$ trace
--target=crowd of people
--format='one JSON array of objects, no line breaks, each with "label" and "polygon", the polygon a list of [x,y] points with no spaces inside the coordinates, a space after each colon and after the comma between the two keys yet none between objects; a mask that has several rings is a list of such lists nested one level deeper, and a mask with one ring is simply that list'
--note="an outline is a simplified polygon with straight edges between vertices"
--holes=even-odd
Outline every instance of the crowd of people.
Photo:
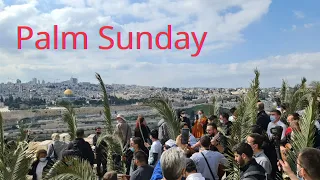
[{"label": "crowd of people", "polygon": [[[174,139],[170,139],[169,129],[167,121],[163,119],[158,123],[158,127],[150,130],[146,121],[142,115],[138,116],[134,130],[132,130],[125,118],[121,115],[117,115],[117,123],[114,134],[121,139],[124,151],[121,159],[114,158],[114,162],[107,162],[107,151],[108,145],[104,142],[96,144],[101,132],[100,126],[96,130],[96,134],[93,139],[93,148],[84,139],[84,129],[78,129],[76,133],[76,139],[68,144],[61,142],[57,133],[52,136],[54,142],[48,146],[48,151],[40,150],[37,154],[37,160],[33,163],[29,174],[36,180],[41,179],[42,173],[58,160],[62,160],[66,157],[73,155],[88,161],[92,166],[96,165],[98,178],[106,180],[117,180],[117,173],[107,169],[107,163],[124,162],[126,169],[126,175],[132,180],[218,180],[229,175],[230,162],[227,157],[231,155],[240,166],[240,180],[275,180],[278,171],[287,174],[291,180],[320,180],[320,171],[317,171],[320,161],[320,151],[316,142],[314,148],[307,148],[299,153],[297,161],[297,173],[292,172],[285,155],[292,150],[291,141],[296,131],[301,131],[299,125],[300,115],[296,113],[292,114],[286,114],[286,108],[275,109],[267,113],[262,102],[257,102],[257,123],[251,127],[249,135],[240,143],[231,148],[228,143],[232,130],[233,123],[237,120],[236,108],[232,108],[229,113],[223,112],[219,116],[213,115],[207,117],[203,111],[199,110],[194,121],[189,118],[185,111],[180,111],[178,116],[181,126],[180,135]],[[281,158],[277,153],[272,130],[278,126],[282,127],[280,143]],[[182,139],[186,138],[183,133],[187,128],[189,132],[187,143]],[[319,131],[316,123],[316,130]],[[318,135],[314,138],[319,139]]]}]

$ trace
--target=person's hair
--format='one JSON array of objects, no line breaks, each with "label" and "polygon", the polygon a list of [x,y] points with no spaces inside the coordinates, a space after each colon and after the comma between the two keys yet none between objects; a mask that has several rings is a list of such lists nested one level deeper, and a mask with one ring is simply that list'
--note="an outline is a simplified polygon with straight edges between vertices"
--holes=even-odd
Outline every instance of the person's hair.
[{"label": "person's hair", "polygon": [[39,159],[40,154],[47,154],[47,151],[45,149],[41,149],[39,150],[38,150],[36,154],[36,158]]},{"label": "person's hair", "polygon": [[199,112],[200,111],[203,115],[204,113],[204,111],[202,110],[197,111]]},{"label": "person's hair", "polygon": [[212,115],[207,119],[212,120],[217,120],[219,118],[215,115]]},{"label": "person's hair", "polygon": [[224,118],[226,118],[228,121],[229,117],[229,114],[227,113],[221,113],[220,115]]},{"label": "person's hair", "polygon": [[152,130],[151,130],[150,134],[152,138],[157,139],[158,139],[158,133],[159,135],[158,130],[154,129]]},{"label": "person's hair", "polygon": [[270,112],[278,114],[280,116],[281,116],[281,112],[279,110],[275,109],[271,110]]},{"label": "person's hair", "polygon": [[186,167],[186,158],[184,152],[179,148],[174,147],[176,148],[171,148],[163,152],[162,156],[161,154],[160,163],[161,167],[164,178],[168,180],[176,180],[182,176],[183,171]]},{"label": "person's hair", "polygon": [[133,137],[132,139],[133,143],[138,145],[139,149],[143,149],[145,147],[144,144],[143,140],[139,137]]},{"label": "person's hair", "polygon": [[262,135],[263,133],[263,128],[262,130],[261,126],[257,125],[252,125],[251,128],[251,133],[256,133]]},{"label": "person's hair", "polygon": [[180,125],[180,129],[184,128],[184,126],[188,126],[189,125],[185,122],[181,122]]},{"label": "person's hair", "polygon": [[312,179],[320,179],[320,172],[318,166],[319,168],[320,160],[320,150],[315,148],[304,148],[299,154],[297,162],[303,168],[304,168],[307,173],[310,177]]},{"label": "person's hair", "polygon": [[197,167],[193,160],[189,158],[187,158],[186,161],[186,172],[190,173],[194,171],[197,172]]},{"label": "person's hair", "polygon": [[106,172],[103,177],[103,180],[117,180],[118,178],[117,177],[117,173],[114,171],[110,171],[112,172]]},{"label": "person's hair", "polygon": [[207,148],[210,146],[211,142],[211,140],[209,136],[205,135],[206,136],[202,136],[200,139],[201,146]]},{"label": "person's hair", "polygon": [[101,129],[101,127],[96,127],[96,130]]},{"label": "person's hair", "polygon": [[299,122],[300,121],[294,120],[292,121],[291,121],[290,125],[292,128],[292,125],[295,125],[298,131],[302,131],[301,130]]},{"label": "person's hair", "polygon": [[217,125],[216,124],[212,122],[212,123],[207,124],[207,128],[208,126],[212,126],[214,128],[212,129],[217,129]]},{"label": "person's hair", "polygon": [[57,133],[53,133],[51,137],[53,141],[57,141],[60,140],[60,135]]},{"label": "person's hair", "polygon": [[182,114],[186,114],[186,111],[185,110],[181,110],[179,114],[181,115]]},{"label": "person's hair", "polygon": [[238,154],[240,155],[245,154],[247,157],[252,158],[253,154],[253,152],[252,147],[248,144],[243,142],[241,143],[240,143],[234,146],[232,150],[233,152]]},{"label": "person's hair", "polygon": [[287,105],[284,103],[283,103],[279,106],[283,109],[286,110],[287,109]]},{"label": "person's hair", "polygon": [[139,115],[136,121],[136,127],[139,127],[139,125],[144,126],[143,123],[145,120],[143,116],[141,115]]},{"label": "person's hair", "polygon": [[77,137],[83,137],[84,135],[84,129],[80,128],[81,129],[77,129],[76,134]]},{"label": "person's hair", "polygon": [[261,135],[257,133],[252,133],[254,134],[250,134],[249,137],[253,138],[253,144],[257,144],[259,149],[263,148],[262,147],[262,145],[264,141],[264,137]]},{"label": "person's hair", "polygon": [[148,159],[148,158],[146,154],[146,153],[141,150],[140,150],[136,152],[135,151],[134,156],[135,160],[137,160],[141,163],[147,163]]},{"label": "person's hair", "polygon": [[297,113],[293,113],[292,115],[294,120],[296,120],[296,121],[300,120],[300,115]]},{"label": "person's hair", "polygon": [[258,102],[257,109],[258,107],[258,111],[263,111],[264,109],[264,103],[260,102]]},{"label": "person's hair", "polygon": [[230,109],[230,111],[233,115],[237,109],[235,108],[237,107],[234,107]]}]

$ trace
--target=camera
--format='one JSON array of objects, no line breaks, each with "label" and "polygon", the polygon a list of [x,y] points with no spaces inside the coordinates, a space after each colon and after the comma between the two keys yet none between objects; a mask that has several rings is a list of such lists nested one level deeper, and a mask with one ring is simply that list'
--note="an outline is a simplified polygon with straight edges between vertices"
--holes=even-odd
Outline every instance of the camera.
[{"label": "camera", "polygon": [[280,126],[276,126],[276,127],[270,129],[270,131],[273,136],[273,141],[275,148],[277,156],[278,161],[279,160],[283,160],[282,159],[280,151],[280,143],[283,130],[284,129]]}]

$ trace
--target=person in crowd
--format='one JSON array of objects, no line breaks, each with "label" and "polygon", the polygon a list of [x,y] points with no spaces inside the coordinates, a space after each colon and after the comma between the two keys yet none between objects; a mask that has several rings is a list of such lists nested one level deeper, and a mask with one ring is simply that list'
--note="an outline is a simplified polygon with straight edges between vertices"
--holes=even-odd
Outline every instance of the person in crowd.
[{"label": "person in crowd", "polygon": [[251,133],[255,133],[259,134],[263,137],[263,141],[262,148],[263,149],[265,154],[268,158],[269,159],[272,166],[271,179],[275,179],[276,178],[276,174],[278,170],[277,165],[277,156],[275,148],[275,146],[270,140],[268,136],[264,130],[259,126],[257,125],[253,125],[251,128]]},{"label": "person in crowd", "polygon": [[265,112],[264,108],[264,104],[262,102],[258,102],[257,104],[257,108],[258,112],[257,117],[256,125],[259,125],[266,133],[269,123],[271,122],[270,119],[269,115]]},{"label": "person in crowd", "polygon": [[185,174],[186,164],[186,158],[184,152],[179,148],[171,148],[163,152],[160,161],[161,167],[163,175],[163,180],[181,180],[184,174]]},{"label": "person in crowd", "polygon": [[204,127],[206,127],[207,123],[207,119],[202,110],[199,110],[198,113],[198,118],[199,119],[195,120],[194,125],[192,128],[192,134],[196,137],[194,138],[199,138],[203,135],[205,130]]},{"label": "person in crowd", "polygon": [[202,174],[197,172],[197,167],[193,160],[189,158],[187,158],[186,163],[186,169],[185,174],[186,180],[206,180],[202,175]]},{"label": "person in crowd", "polygon": [[49,156],[51,160],[55,162],[59,160],[61,160],[62,154],[63,151],[67,148],[68,144],[64,142],[60,141],[60,135],[57,133],[53,133],[51,137],[53,141],[53,143],[49,144],[48,147],[48,158]]},{"label": "person in crowd", "polygon": [[134,135],[135,137],[139,137],[145,142],[151,144],[151,140],[149,139],[150,131],[149,127],[147,125],[145,118],[141,115],[139,115],[136,121],[136,126],[134,131]]},{"label": "person in crowd", "polygon": [[106,172],[103,177],[103,180],[118,180],[117,173],[114,171],[110,171],[112,172]]},{"label": "person in crowd", "polygon": [[273,137],[273,134],[271,133],[271,129],[277,126],[281,126],[283,128],[281,138],[281,140],[284,140],[285,138],[285,134],[287,127],[282,121],[280,121],[281,116],[281,112],[278,110],[272,110],[270,113],[270,118],[271,122],[269,124],[267,129],[267,133],[270,139],[274,138]]},{"label": "person in crowd", "polygon": [[[100,144],[97,144],[98,138],[100,137],[101,133],[101,127],[97,127],[96,129],[96,133],[94,137],[93,138],[93,145],[95,146],[95,150],[97,169],[97,173],[99,177],[102,177],[107,171],[107,145],[105,141],[101,141]],[[102,172],[101,169],[101,164],[102,166]]]},{"label": "person in crowd", "polygon": [[[217,126],[215,123],[211,123],[207,125],[207,134],[211,139],[211,144],[210,149],[214,151],[218,151],[221,153],[226,152],[228,144],[227,142],[227,138],[221,133],[218,131]],[[201,146],[201,142],[199,140],[196,144],[191,147],[192,148],[196,150],[197,150],[197,148]]]},{"label": "person in crowd", "polygon": [[211,141],[209,136],[202,136],[200,140],[201,144],[201,148],[200,152],[196,153],[193,154],[190,159],[192,159],[195,163],[197,167],[197,172],[201,173],[203,177],[207,178],[211,180],[217,180],[221,179],[224,173],[218,174],[219,170],[219,169],[223,169],[227,166],[228,162],[228,161],[224,156],[224,155],[216,151],[211,151],[209,148]]},{"label": "person in crowd", "polygon": [[208,119],[208,124],[214,123],[217,124],[218,122],[218,117],[215,115],[211,115]]},{"label": "person in crowd", "polygon": [[233,149],[235,160],[239,165],[240,167],[240,180],[254,179],[257,180],[266,180],[266,173],[263,167],[257,163],[255,159],[253,157],[253,151],[250,145],[246,143],[240,143],[233,147]]},{"label": "person in crowd", "polygon": [[39,150],[38,150],[36,154],[36,159],[32,164],[28,174],[31,175],[32,175],[32,180],[42,180],[42,179],[46,173],[48,173],[51,167],[52,167],[54,163],[50,158],[51,157],[47,157],[47,151],[43,149]]},{"label": "person in crowd", "polygon": [[158,137],[162,145],[163,143],[163,146],[165,142],[170,139],[169,135],[168,128],[167,124],[164,119],[161,119],[158,123],[158,127],[159,131],[158,129],[159,134]]},{"label": "person in crowd", "polygon": [[181,111],[180,114],[180,118],[181,122],[182,122],[186,123],[189,129],[191,130],[191,125],[190,120],[187,116],[186,112],[185,111]]},{"label": "person in crowd", "polygon": [[130,144],[130,139],[132,136],[132,131],[130,125],[128,123],[125,119],[123,115],[119,114],[118,114],[116,118],[117,122],[117,123],[114,134],[119,137],[122,141],[123,147],[124,148],[128,147]]},{"label": "person in crowd", "polygon": [[[155,167],[151,178],[150,180],[161,180],[163,177],[160,161],[159,160]],[[173,147],[177,147],[176,142],[174,140],[170,139],[171,140],[166,141],[164,145],[163,146],[163,151],[165,151]]]},{"label": "person in crowd", "polygon": [[264,150],[262,149],[263,139],[264,139],[262,135],[255,133],[251,134],[247,137],[247,142],[252,148],[253,152],[253,156],[258,164],[262,166],[265,170],[268,175],[268,177],[271,177],[272,167],[271,163],[268,157],[264,154]]},{"label": "person in crowd", "polygon": [[[130,143],[132,148],[131,151],[133,151],[133,153],[134,153],[140,150],[144,151],[147,154],[149,154],[149,150],[145,147],[143,140],[139,137],[133,137]],[[134,171],[138,168],[137,167],[134,162],[135,160],[133,155],[133,157],[131,161],[130,171],[129,175],[131,176],[133,172]]]},{"label": "person in crowd", "polygon": [[68,146],[67,151],[71,151],[71,152],[73,155],[85,160],[89,161],[89,162],[93,167],[94,161],[94,156],[93,152],[89,143],[84,140],[84,135],[85,137],[84,130],[85,129],[80,129],[82,128],[76,130],[76,138],[74,141],[70,142]]},{"label": "person in crowd", "polygon": [[237,116],[236,115],[236,109],[237,111],[236,107],[234,107],[230,109],[231,115],[229,118],[230,123],[231,122],[235,121]]},{"label": "person in crowd", "polygon": [[305,148],[300,152],[298,156],[296,165],[297,167],[297,172],[296,174],[292,171],[288,162],[280,160],[279,161],[278,166],[279,164],[279,169],[281,169],[288,175],[291,180],[302,180],[300,179],[307,180],[316,180],[320,179],[320,173],[319,169],[320,159],[320,151],[319,149],[311,148]]},{"label": "person in crowd", "polygon": [[[158,131],[156,129],[152,129],[150,133],[150,139],[152,140],[152,144],[150,149],[149,151],[149,155],[148,164],[152,166],[155,166],[160,158],[162,151],[162,145],[158,139]],[[148,148],[150,145],[147,143],[145,143],[145,146]]]},{"label": "person in crowd", "polygon": [[[191,147],[197,143],[197,139],[194,137],[192,133],[189,133],[189,144]],[[183,122],[180,124],[180,127],[182,133],[182,129],[184,128],[187,128],[188,130],[188,126],[187,123]],[[177,138],[177,139],[181,139],[181,134],[180,132],[180,134]]]},{"label": "person in crowd", "polygon": [[285,136],[288,136],[293,130],[290,124],[291,122],[295,121],[299,121],[300,119],[300,117],[298,113],[292,113],[294,114],[289,114],[287,118],[287,122],[289,126],[286,131],[285,134]]},{"label": "person in crowd", "polygon": [[231,134],[232,127],[232,123],[233,122],[229,121],[229,114],[227,113],[221,113],[220,116],[220,120],[221,126],[223,130],[225,135],[228,136],[232,135]]},{"label": "person in crowd", "polygon": [[141,150],[134,153],[134,157],[135,161],[134,162],[137,167],[137,168],[132,174],[130,178],[130,180],[150,180],[151,177],[153,173],[154,168],[152,166],[148,165],[148,158],[146,154],[142,151]]}]

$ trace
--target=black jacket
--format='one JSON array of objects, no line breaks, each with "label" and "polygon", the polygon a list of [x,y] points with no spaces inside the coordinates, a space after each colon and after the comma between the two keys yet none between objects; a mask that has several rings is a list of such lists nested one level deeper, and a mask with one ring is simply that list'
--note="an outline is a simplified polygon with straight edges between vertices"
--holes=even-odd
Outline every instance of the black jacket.
[{"label": "black jacket", "polygon": [[[149,137],[150,130],[148,126],[142,125],[141,126],[141,131],[143,132],[140,132],[140,128],[138,127],[136,127],[134,131],[134,135],[135,137],[139,137],[143,140],[145,140],[145,142],[150,142]],[[143,138],[142,136],[143,134]]]},{"label": "black jacket", "polygon": [[185,117],[183,117],[183,120],[181,122],[187,123],[189,129],[191,130],[191,123],[189,118]]},{"label": "black jacket", "polygon": [[252,159],[252,160],[248,162],[248,164],[243,167],[240,168],[241,171],[240,176],[240,180],[266,180],[266,175],[265,171],[263,167],[257,163],[255,159]]},{"label": "black jacket", "polygon": [[265,111],[260,111],[257,116],[257,120],[256,124],[260,126],[265,132],[267,131],[268,125],[271,121],[269,116],[268,113],[267,115]]},{"label": "black jacket", "polygon": [[99,145],[97,145],[97,141],[99,137],[98,135],[97,137],[97,133],[93,138],[93,144],[95,147],[96,158],[99,159],[106,159],[107,155],[107,145],[105,141],[101,141]]},{"label": "black jacket", "polygon": [[[36,170],[38,165],[40,161],[41,160],[37,160],[33,162],[31,166],[31,168],[28,173],[28,175],[32,175],[32,177],[33,175],[32,180],[37,180]],[[54,164],[54,163],[48,156],[47,160],[48,158],[48,161],[46,165],[43,169],[43,176],[47,173],[48,173],[50,169]]]},{"label": "black jacket", "polygon": [[232,127],[232,122],[230,121],[226,122],[228,123],[222,124],[222,128],[226,136],[230,136],[231,135]]},{"label": "black jacket", "polygon": [[94,163],[94,156],[93,152],[89,143],[87,142],[82,138],[76,138],[73,142],[69,143],[68,148],[68,150],[75,150],[79,149],[81,153],[81,157],[79,157],[85,160],[88,160],[92,166]]}]

